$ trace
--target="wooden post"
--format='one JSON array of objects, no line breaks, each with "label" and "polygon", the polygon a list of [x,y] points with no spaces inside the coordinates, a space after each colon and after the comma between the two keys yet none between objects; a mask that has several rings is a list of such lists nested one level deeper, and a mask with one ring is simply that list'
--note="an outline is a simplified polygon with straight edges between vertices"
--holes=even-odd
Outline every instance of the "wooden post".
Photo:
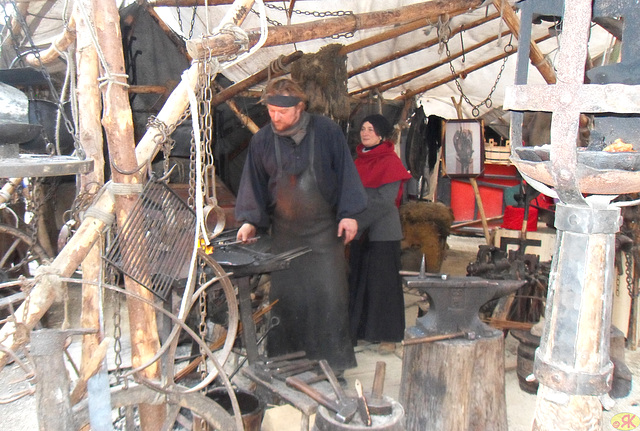
[{"label": "wooden post", "polygon": [[[104,183],[104,163],[102,130],[100,122],[101,100],[98,85],[98,55],[92,40],[89,25],[84,19],[77,19],[77,47],[76,51],[78,98],[78,103],[82,108],[78,112],[79,130],[79,138],[87,157],[94,160],[94,171],[80,176],[80,190],[84,193],[95,194]],[[100,328],[100,294],[99,289],[96,285],[89,283],[82,286],[82,301],[81,324],[83,328]],[[101,264],[101,252],[104,243],[100,238],[91,249],[82,263],[83,280],[92,281],[99,281]],[[83,336],[81,370],[85,370],[87,363],[103,339],[104,334],[98,333]],[[83,0],[83,4],[89,17],[93,16],[92,2],[88,0]],[[78,13],[77,8],[73,15]]]},{"label": "wooden post", "polygon": [[481,430],[504,431],[508,430],[504,384],[504,339],[501,331],[493,331],[493,335],[473,340],[457,339],[418,344],[408,344],[404,346],[402,366],[402,381],[400,391],[400,402],[405,410],[405,430],[411,431],[472,430]]},{"label": "wooden post", "polygon": [[[135,152],[135,143],[131,110],[126,85],[125,69],[118,10],[114,2],[94,2],[95,10],[95,25],[98,42],[107,65],[102,65],[103,78],[107,79],[102,86],[103,106],[102,122],[107,137],[111,162],[114,167],[112,177],[114,183],[136,185],[143,181],[142,174],[136,171],[138,164]],[[134,368],[146,362],[154,356],[160,346],[155,310],[149,304],[128,299],[127,304],[129,316],[132,362]],[[142,429],[159,429],[165,418],[165,405],[140,405],[139,410]],[[128,217],[132,212],[138,197],[135,193],[116,196],[116,217],[118,226],[123,226]],[[150,301],[154,300],[152,292],[125,275],[125,288]],[[158,380],[161,375],[160,363],[156,362],[139,372],[147,379]],[[120,173],[119,168],[125,172],[136,172],[132,175]]]}]

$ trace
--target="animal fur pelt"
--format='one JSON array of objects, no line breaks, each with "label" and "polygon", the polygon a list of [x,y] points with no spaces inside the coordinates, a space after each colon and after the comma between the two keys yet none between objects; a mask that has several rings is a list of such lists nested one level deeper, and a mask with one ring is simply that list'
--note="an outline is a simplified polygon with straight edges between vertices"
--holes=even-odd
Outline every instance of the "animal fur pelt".
[{"label": "animal fur pelt", "polygon": [[[422,256],[425,257],[427,272],[439,272],[447,248],[446,242],[454,217],[451,208],[439,202],[410,201],[401,206],[400,213],[404,237],[402,242],[403,258],[403,268],[409,270],[418,270]],[[416,263],[415,254],[420,254]]]},{"label": "animal fur pelt", "polygon": [[325,115],[335,120],[348,120],[350,114],[347,87],[347,55],[338,55],[343,46],[339,44],[331,44],[323,47],[315,54],[305,54],[291,65],[291,77],[300,84],[309,98],[308,111]]}]

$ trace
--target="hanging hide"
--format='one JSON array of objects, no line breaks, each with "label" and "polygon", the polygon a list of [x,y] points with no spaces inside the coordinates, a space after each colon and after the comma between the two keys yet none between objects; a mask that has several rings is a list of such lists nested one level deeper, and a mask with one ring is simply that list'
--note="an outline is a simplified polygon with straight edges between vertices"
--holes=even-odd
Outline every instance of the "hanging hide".
[{"label": "hanging hide", "polygon": [[410,122],[410,127],[407,135],[406,162],[414,178],[419,179],[423,176],[428,176],[435,166],[438,159],[439,152],[442,142],[442,118],[434,115],[426,116],[422,106],[415,110]]},{"label": "hanging hide", "polygon": [[347,87],[347,56],[338,54],[343,47],[340,43],[323,46],[316,54],[305,54],[291,65],[291,77],[300,84],[309,98],[308,107],[309,112],[323,114],[335,120],[348,120],[350,114]]}]

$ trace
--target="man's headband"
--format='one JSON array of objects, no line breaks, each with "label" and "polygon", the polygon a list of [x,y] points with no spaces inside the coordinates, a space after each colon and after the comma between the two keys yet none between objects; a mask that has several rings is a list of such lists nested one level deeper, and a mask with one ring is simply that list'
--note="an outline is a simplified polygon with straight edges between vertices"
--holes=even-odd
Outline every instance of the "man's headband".
[{"label": "man's headband", "polygon": [[281,107],[291,107],[295,106],[303,100],[297,96],[281,95],[268,95],[264,100],[264,104],[271,105]]}]

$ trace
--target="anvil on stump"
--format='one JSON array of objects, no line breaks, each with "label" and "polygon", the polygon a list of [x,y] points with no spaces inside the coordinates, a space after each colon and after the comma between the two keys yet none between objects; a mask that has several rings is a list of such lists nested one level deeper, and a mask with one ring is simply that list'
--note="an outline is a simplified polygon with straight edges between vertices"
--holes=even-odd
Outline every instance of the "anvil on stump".
[{"label": "anvil on stump", "polygon": [[[504,341],[502,331],[494,329],[479,320],[478,314],[480,307],[490,300],[508,295],[524,285],[527,281],[509,280],[489,280],[478,277],[447,277],[414,276],[403,278],[407,287],[425,292],[429,295],[430,305],[428,312],[417,320],[416,326],[407,329],[405,336],[400,401],[405,409],[405,430],[423,431],[449,429],[490,429],[494,431],[507,431],[506,404],[504,390]],[[451,333],[473,334],[473,337],[459,337],[433,342],[414,342],[424,337],[436,336]]]}]

